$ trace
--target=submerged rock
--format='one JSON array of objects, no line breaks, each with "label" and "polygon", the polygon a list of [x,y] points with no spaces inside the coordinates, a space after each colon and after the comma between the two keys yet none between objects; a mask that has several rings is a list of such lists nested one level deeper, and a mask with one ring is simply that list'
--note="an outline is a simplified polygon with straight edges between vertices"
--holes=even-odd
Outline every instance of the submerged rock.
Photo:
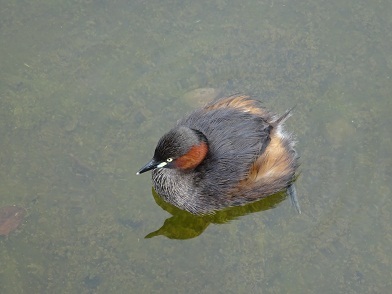
[{"label": "submerged rock", "polygon": [[26,213],[26,209],[15,205],[10,205],[12,206],[5,206],[0,208],[0,235],[7,236],[11,232],[17,229],[22,222]]},{"label": "submerged rock", "polygon": [[190,91],[184,94],[183,98],[190,106],[195,107],[200,107],[204,105],[218,97],[223,93],[220,89],[210,88],[199,88]]}]

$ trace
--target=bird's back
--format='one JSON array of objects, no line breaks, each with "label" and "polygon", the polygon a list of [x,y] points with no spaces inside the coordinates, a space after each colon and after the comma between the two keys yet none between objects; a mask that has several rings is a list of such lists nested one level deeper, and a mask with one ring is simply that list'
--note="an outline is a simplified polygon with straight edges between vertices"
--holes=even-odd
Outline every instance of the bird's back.
[{"label": "bird's back", "polygon": [[[246,179],[253,163],[264,151],[270,141],[270,132],[272,127],[261,115],[250,112],[238,107],[232,107],[227,105],[227,101],[236,100],[232,98],[227,99],[218,101],[221,107],[215,107],[216,103],[211,104],[202,109],[192,112],[189,116],[178,122],[179,125],[184,125],[188,127],[202,132],[207,138],[209,151],[206,158],[195,170],[195,184],[200,186],[202,194],[208,197],[224,197],[225,192],[231,190],[241,181]],[[221,102],[226,100],[226,104]]]}]

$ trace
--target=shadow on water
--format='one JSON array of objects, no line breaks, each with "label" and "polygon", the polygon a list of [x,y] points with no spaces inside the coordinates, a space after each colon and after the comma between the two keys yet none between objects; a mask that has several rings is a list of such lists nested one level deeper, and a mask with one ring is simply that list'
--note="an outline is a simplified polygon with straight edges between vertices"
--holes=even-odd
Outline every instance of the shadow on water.
[{"label": "shadow on water", "polygon": [[157,204],[163,209],[172,215],[171,217],[167,218],[161,228],[148,234],[145,238],[150,238],[162,235],[170,239],[180,239],[182,240],[194,238],[202,234],[210,224],[224,224],[243,216],[249,214],[272,209],[284,200],[286,199],[287,195],[284,191],[255,202],[242,206],[232,207],[219,211],[214,214],[198,216],[182,210],[166,202],[152,189],[152,194]]}]

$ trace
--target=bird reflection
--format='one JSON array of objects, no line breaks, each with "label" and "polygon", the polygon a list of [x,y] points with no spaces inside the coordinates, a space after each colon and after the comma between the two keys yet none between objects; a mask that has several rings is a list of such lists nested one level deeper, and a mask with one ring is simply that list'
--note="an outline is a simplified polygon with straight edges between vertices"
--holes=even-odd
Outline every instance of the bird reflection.
[{"label": "bird reflection", "polygon": [[275,207],[284,200],[286,199],[287,195],[284,191],[255,202],[242,206],[231,207],[217,212],[213,214],[198,216],[182,210],[162,200],[162,198],[152,188],[152,194],[157,204],[163,209],[172,215],[171,217],[167,218],[161,228],[148,234],[145,238],[150,238],[162,235],[168,238],[182,240],[194,238],[202,234],[209,224],[223,224],[248,214],[271,209]]}]

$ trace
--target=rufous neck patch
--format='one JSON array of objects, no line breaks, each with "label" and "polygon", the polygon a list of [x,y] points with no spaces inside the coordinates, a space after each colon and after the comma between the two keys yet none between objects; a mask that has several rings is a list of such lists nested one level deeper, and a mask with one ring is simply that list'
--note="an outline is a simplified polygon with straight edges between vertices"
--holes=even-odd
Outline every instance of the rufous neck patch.
[{"label": "rufous neck patch", "polygon": [[194,145],[186,154],[178,158],[175,162],[176,167],[183,170],[192,169],[196,168],[204,159],[207,154],[208,150],[208,145],[204,142],[203,142],[198,145]]}]

